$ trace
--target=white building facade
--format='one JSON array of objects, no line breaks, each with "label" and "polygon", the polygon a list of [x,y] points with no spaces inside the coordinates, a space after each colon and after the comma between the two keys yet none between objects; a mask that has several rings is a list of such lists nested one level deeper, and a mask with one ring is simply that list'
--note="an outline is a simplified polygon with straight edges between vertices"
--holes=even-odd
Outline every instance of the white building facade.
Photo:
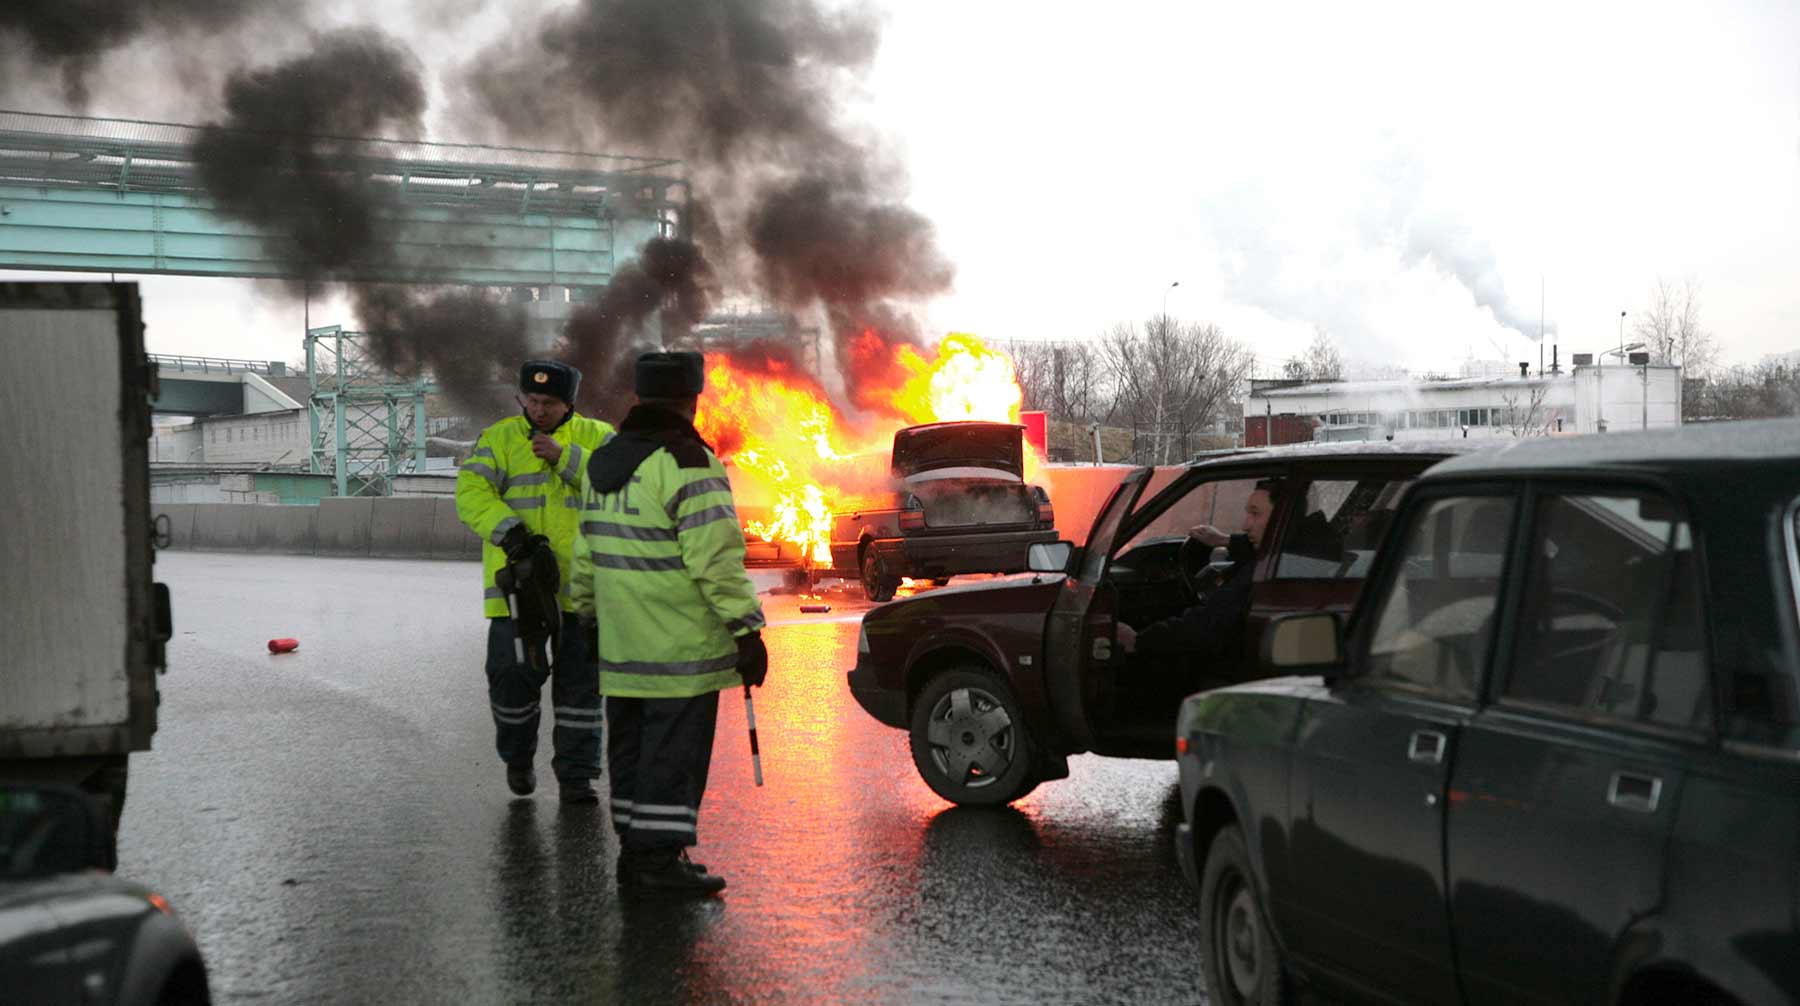
[{"label": "white building facade", "polygon": [[1584,365],[1566,374],[1468,378],[1438,381],[1347,381],[1287,385],[1283,382],[1258,382],[1244,403],[1245,446],[1327,440],[1413,440],[1563,435],[1673,426],[1681,423],[1681,368],[1652,365]]}]

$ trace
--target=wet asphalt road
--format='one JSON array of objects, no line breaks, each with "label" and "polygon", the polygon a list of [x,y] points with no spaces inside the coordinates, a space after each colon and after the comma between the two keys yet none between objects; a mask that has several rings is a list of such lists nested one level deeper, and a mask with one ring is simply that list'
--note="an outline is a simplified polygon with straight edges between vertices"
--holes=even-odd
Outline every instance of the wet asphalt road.
[{"label": "wet asphalt road", "polygon": [[[951,808],[917,779],[903,734],[877,725],[849,697],[842,674],[853,662],[861,600],[834,596],[830,615],[800,615],[793,597],[765,597],[773,672],[756,699],[766,786],[753,787],[740,692],[725,693],[696,858],[730,880],[720,900],[673,905],[620,900],[611,877],[617,848],[603,809],[560,807],[548,769],[548,722],[539,748],[539,794],[512,799],[494,752],[483,676],[478,567],[470,563],[163,553],[156,573],[173,590],[176,626],[154,751],[134,757],[120,849],[121,874],[154,885],[171,898],[204,949],[216,1001],[231,1003],[1203,1003],[1194,902],[1174,860],[1171,832],[1178,817],[1173,763],[1075,758],[1072,775],[999,812]],[[299,652],[271,657],[264,645],[274,635],[300,638]]]}]

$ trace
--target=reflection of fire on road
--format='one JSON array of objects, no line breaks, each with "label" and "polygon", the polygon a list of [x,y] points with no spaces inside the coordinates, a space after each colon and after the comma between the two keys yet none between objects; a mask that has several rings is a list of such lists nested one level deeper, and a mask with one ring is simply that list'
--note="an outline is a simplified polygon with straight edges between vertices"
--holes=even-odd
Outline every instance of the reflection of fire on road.
[{"label": "reflection of fire on road", "polygon": [[[745,521],[748,538],[791,544],[815,567],[829,567],[832,515],[847,498],[878,492],[888,486],[888,461],[894,432],[908,425],[955,420],[1018,422],[1022,397],[1011,360],[970,334],[950,334],[929,359],[911,344],[890,342],[871,329],[851,342],[853,397],[862,408],[837,403],[812,376],[783,359],[757,352],[754,346],[708,357],[706,386],[695,425],[736,473],[736,489],[745,492],[751,510],[767,509],[768,519]],[[1041,460],[1028,450],[1027,480]]]}]

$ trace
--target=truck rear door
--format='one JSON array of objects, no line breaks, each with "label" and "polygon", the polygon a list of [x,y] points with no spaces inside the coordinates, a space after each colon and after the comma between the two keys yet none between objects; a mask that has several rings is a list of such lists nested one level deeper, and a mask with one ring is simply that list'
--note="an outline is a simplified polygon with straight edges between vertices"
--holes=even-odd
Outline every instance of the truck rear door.
[{"label": "truck rear door", "polygon": [[0,485],[14,486],[3,531],[8,567],[0,582],[0,638],[6,639],[6,659],[0,662],[0,759],[116,754],[147,748],[156,723],[155,667],[162,663],[162,634],[156,622],[148,480],[149,382],[136,287],[127,283],[0,283],[0,430]]}]

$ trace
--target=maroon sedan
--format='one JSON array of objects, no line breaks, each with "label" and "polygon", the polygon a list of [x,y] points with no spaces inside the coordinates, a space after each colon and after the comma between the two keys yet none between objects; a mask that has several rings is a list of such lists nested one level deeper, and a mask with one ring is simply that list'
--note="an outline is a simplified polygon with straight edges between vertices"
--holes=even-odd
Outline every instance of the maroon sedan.
[{"label": "maroon sedan", "polygon": [[935,793],[960,805],[999,805],[1018,799],[1041,782],[1068,776],[1067,756],[1084,752],[1123,757],[1173,758],[1169,737],[1181,700],[1192,692],[1269,676],[1254,657],[1269,620],[1294,611],[1347,611],[1356,597],[1404,486],[1437,460],[1470,450],[1466,442],[1302,446],[1239,452],[1195,463],[1155,495],[1141,501],[1151,469],[1130,472],[1100,511],[1083,548],[1064,542],[1031,546],[1031,573],[938,589],[873,609],[864,617],[856,666],[847,677],[853,696],[878,722],[909,731],[915,765]]}]

